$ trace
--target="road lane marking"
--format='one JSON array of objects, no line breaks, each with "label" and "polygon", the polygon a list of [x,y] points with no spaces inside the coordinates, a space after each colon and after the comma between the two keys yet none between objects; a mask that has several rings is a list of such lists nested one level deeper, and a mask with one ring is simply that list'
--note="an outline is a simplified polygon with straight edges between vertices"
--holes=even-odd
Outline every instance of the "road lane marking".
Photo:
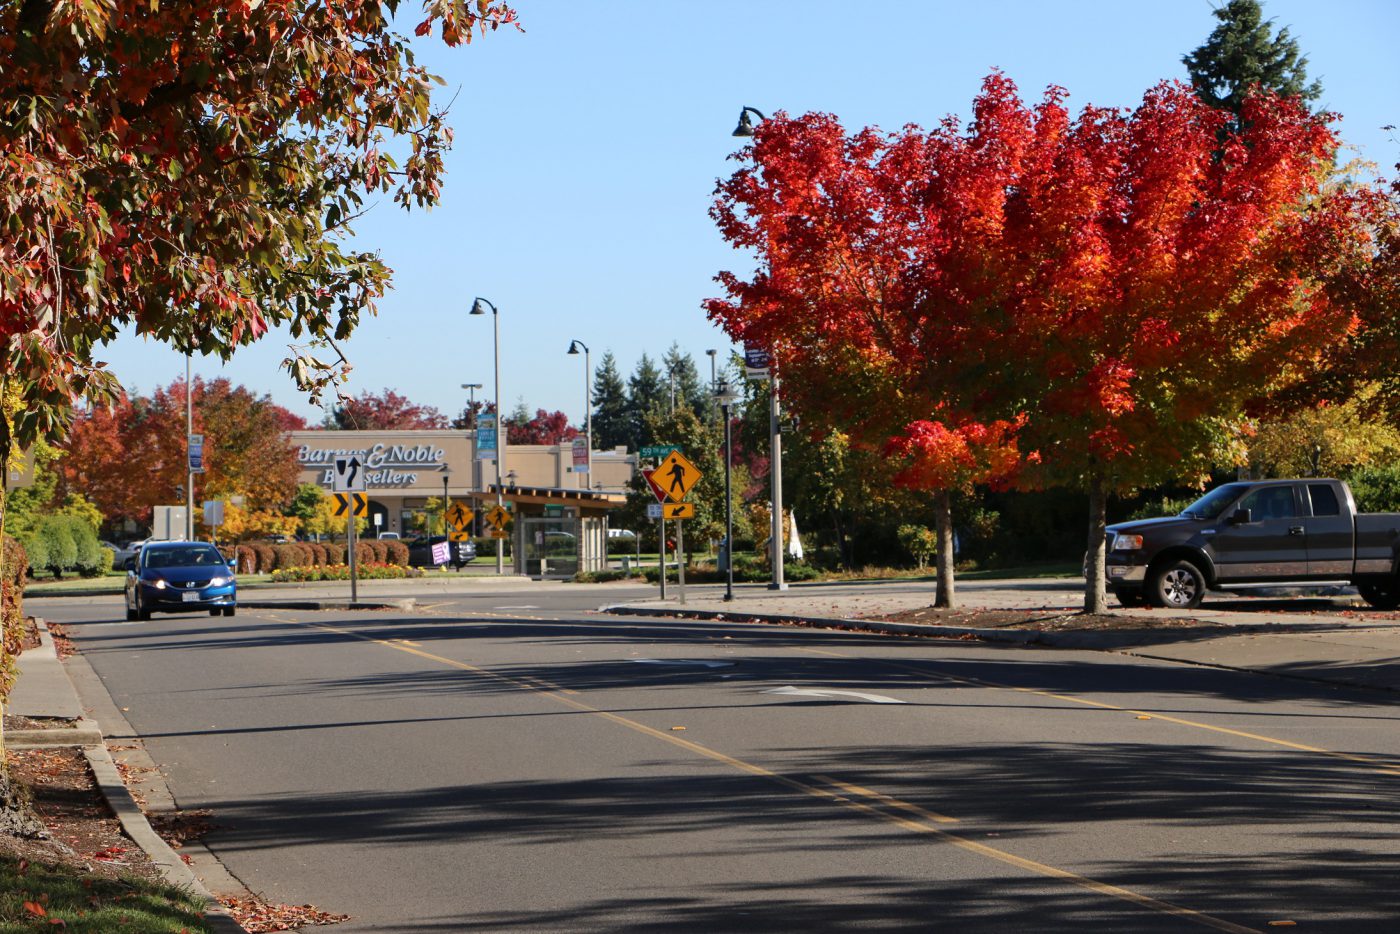
[{"label": "road lane marking", "polygon": [[913,813],[938,823],[958,823],[959,819],[929,811],[913,804],[873,790],[838,780],[829,776],[815,775],[817,780],[838,788],[849,795],[870,798],[883,804]]},{"label": "road lane marking", "polygon": [[[875,817],[915,833],[933,837],[965,851],[1094,892],[1228,934],[1262,934],[1261,931],[1090,878],[962,837],[935,826],[944,816],[922,811],[917,806],[856,786],[823,779],[847,794],[840,794],[822,786],[787,776],[681,737],[577,700],[561,690],[545,690],[529,682],[542,679],[513,677],[392,641],[368,636],[328,624],[308,621],[305,625],[413,655],[549,698],[577,711],[594,715],[630,730],[809,796]],[[880,809],[859,798],[867,798],[917,814],[921,821]]]},{"label": "road lane marking", "polygon": [[[1383,774],[1400,776],[1400,765],[1385,760],[1363,755],[1347,753],[1236,729],[1214,725],[1161,713],[1135,709],[1101,701],[1043,690],[999,683],[964,675],[955,675],[896,662],[882,662],[893,668],[955,683],[1028,694],[1101,709],[1133,714],[1138,716],[1237,737],[1302,752],[1317,754],[1367,766],[1370,770]],[[847,659],[861,657],[822,649],[799,648],[799,651]]]},{"label": "road lane marking", "polygon": [[805,696],[830,699],[835,698],[854,698],[877,704],[905,704],[905,701],[882,695],[852,691],[819,689],[804,689],[789,685],[783,687],[762,691],[766,694],[796,696]]}]

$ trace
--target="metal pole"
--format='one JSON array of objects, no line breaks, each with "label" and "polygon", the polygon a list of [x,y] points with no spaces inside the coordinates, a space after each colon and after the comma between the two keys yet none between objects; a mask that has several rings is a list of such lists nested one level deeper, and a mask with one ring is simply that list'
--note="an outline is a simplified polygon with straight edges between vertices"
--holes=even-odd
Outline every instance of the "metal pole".
[{"label": "metal pole", "polygon": [[348,559],[351,587],[351,604],[357,603],[357,574],[358,564],[356,556],[357,543],[356,522],[353,505],[353,493],[344,495],[351,496],[351,507],[348,511],[347,527]]},{"label": "metal pole", "polygon": [[734,600],[733,585],[732,490],[731,485],[732,463],[730,406],[725,404],[721,408],[724,421],[725,472],[726,585],[724,601],[728,602]]},{"label": "metal pole", "polygon": [[684,521],[677,518],[676,525],[678,539],[677,544],[678,574],[678,599],[680,604],[684,605],[686,601],[685,594],[685,568],[686,558],[683,534]]},{"label": "metal pole", "polygon": [[711,379],[710,383],[711,403],[710,413],[712,418],[714,413],[716,404],[714,400],[714,394],[717,390],[716,371],[716,360],[717,350],[710,349],[705,352],[710,357]]},{"label": "metal pole", "polygon": [[660,539],[659,544],[660,558],[659,562],[660,576],[660,600],[666,600],[667,568],[666,524],[663,505],[663,514],[660,520]]},{"label": "metal pole", "polygon": [[587,475],[585,488],[591,490],[594,485],[592,450],[593,448],[591,426],[591,373],[590,350],[585,344],[585,418],[587,453]]},{"label": "metal pole", "polygon": [[779,414],[778,401],[779,381],[773,373],[770,377],[770,427],[771,449],[770,469],[771,475],[771,500],[772,514],[771,533],[772,581],[769,586],[770,590],[787,590],[787,585],[784,580],[782,529],[783,525],[782,507],[783,503],[781,475],[781,436],[779,426]]},{"label": "metal pole", "polygon": [[[496,481],[496,505],[503,508],[502,481],[503,463],[508,433],[503,422],[500,389],[500,359],[499,318],[496,308],[492,305],[494,332],[495,360],[495,396],[497,435]],[[501,576],[504,572],[504,539],[496,538],[496,573]]]},{"label": "metal pole", "polygon": [[187,541],[194,541],[193,525],[194,483],[194,474],[190,460],[190,437],[193,433],[192,406],[191,355],[187,351],[186,358],[186,404],[187,426],[187,467],[186,502],[187,507],[185,537]]}]

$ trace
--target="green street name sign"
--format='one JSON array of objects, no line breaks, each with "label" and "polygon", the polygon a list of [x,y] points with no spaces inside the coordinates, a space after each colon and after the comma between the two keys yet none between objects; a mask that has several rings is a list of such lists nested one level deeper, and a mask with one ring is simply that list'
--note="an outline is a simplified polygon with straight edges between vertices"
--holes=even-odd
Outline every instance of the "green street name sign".
[{"label": "green street name sign", "polygon": [[655,458],[659,459],[667,457],[673,452],[679,450],[677,446],[671,445],[654,445],[650,446],[645,446],[640,449],[640,456],[644,458]]}]

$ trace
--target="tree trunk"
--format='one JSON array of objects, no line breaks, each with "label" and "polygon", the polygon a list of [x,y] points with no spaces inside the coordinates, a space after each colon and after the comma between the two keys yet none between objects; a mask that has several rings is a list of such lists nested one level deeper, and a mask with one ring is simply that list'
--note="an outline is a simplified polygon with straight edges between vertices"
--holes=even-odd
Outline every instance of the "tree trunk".
[{"label": "tree trunk", "polygon": [[1102,478],[1095,477],[1090,480],[1089,495],[1089,528],[1086,557],[1086,579],[1084,609],[1085,614],[1102,614],[1108,612],[1105,582],[1105,561],[1106,495]]},{"label": "tree trunk", "polygon": [[951,494],[948,490],[937,493],[936,511],[937,551],[936,555],[937,575],[937,589],[935,607],[952,609],[956,606],[954,582],[954,554]]}]

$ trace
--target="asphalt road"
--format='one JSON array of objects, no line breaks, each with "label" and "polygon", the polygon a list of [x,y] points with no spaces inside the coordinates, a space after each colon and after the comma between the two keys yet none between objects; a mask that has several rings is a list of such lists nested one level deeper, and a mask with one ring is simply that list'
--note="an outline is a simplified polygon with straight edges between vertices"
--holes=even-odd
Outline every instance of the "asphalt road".
[{"label": "asphalt road", "polygon": [[409,614],[243,610],[235,619],[163,615],[148,623],[123,623],[118,600],[45,600],[43,615],[64,624],[166,776],[181,807],[210,809],[219,828],[206,841],[232,873],[267,899],[352,914],[339,932],[378,931],[1272,931],[1291,921],[1301,931],[1395,931],[1399,923],[1400,711],[1387,698],[1311,684],[1097,653],[1002,648],[806,629],[594,615],[595,595],[516,587],[496,595],[445,596]]}]

